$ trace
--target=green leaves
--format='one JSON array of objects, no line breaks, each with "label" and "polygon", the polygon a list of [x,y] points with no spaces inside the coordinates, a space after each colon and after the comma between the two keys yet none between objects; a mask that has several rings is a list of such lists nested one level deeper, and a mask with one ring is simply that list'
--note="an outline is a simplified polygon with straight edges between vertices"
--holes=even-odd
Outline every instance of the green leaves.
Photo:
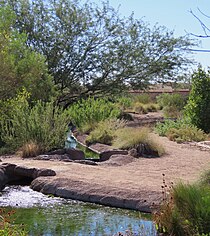
[{"label": "green leaves", "polygon": [[208,133],[210,132],[210,80],[210,71],[206,72],[201,68],[199,67],[197,71],[192,75],[192,87],[187,105],[186,106],[186,110],[185,115],[189,117],[192,123],[193,124],[204,131]]}]

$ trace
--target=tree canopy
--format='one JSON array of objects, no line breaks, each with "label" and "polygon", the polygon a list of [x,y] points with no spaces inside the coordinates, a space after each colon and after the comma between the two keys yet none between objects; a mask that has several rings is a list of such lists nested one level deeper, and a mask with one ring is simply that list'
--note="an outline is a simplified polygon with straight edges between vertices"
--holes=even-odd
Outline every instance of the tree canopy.
[{"label": "tree canopy", "polygon": [[15,22],[15,15],[13,11],[8,7],[0,8],[0,82],[1,80],[0,89],[0,99],[6,99],[15,96],[17,92],[24,88],[31,94],[31,99],[41,99],[46,101],[53,93],[54,87],[53,82],[51,77],[48,73],[47,67],[45,61],[45,57],[39,53],[36,53],[26,46],[26,42],[27,38],[24,33],[20,33],[16,30],[14,26]]},{"label": "tree canopy", "polygon": [[46,1],[38,0],[31,1],[27,0],[5,0],[3,4],[11,6],[17,16],[16,27],[20,33],[26,33],[27,37],[27,44],[35,50],[43,54],[46,58],[49,71],[60,90],[60,95],[59,100],[67,105],[69,100],[80,97],[84,97],[88,95],[99,95],[118,93],[124,89],[143,89],[147,87],[150,82],[167,80],[173,78],[191,62],[187,56],[189,52],[189,48],[193,43],[186,37],[174,37],[173,32],[169,31],[164,27],[156,25],[152,28],[141,20],[134,19],[133,15],[127,18],[122,18],[117,10],[113,9],[107,2],[103,2],[102,7],[87,2],[82,5],[76,0],[50,0]]}]

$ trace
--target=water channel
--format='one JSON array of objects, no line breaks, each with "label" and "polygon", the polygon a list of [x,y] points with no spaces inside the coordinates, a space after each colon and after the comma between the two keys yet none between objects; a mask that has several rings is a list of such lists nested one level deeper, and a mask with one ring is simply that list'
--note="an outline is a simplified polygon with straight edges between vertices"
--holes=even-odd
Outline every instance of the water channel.
[{"label": "water channel", "polygon": [[1,192],[0,201],[0,208],[5,208],[8,210],[15,210],[15,214],[13,216],[14,224],[19,224],[23,223],[31,236],[106,236],[119,235],[116,233],[121,232],[126,236],[126,232],[132,232],[132,235],[151,236],[155,236],[156,234],[154,225],[147,215],[141,214],[136,211],[126,210],[101,206],[99,205],[86,203],[49,196],[43,194],[32,190],[27,186],[8,186]]}]

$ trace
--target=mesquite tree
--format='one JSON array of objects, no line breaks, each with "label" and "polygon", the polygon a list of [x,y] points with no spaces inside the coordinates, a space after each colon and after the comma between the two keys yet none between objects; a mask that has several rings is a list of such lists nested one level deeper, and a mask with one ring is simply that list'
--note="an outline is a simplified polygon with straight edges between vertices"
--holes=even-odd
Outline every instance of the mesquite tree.
[{"label": "mesquite tree", "polygon": [[172,78],[183,69],[191,62],[186,56],[192,43],[188,38],[184,37],[175,38],[172,32],[168,31],[163,27],[157,25],[152,28],[141,20],[135,20],[132,14],[129,18],[121,18],[118,11],[114,10],[106,1],[100,7],[92,3],[85,3],[82,5],[76,0],[49,0],[45,1],[37,0],[32,1],[26,0],[5,0],[3,4],[9,4],[16,13],[18,20],[16,26],[20,32],[26,32],[28,37],[28,45],[46,56],[49,72],[54,76],[54,81],[60,90],[60,101],[68,104],[70,99],[92,95],[101,95],[117,93],[127,88],[140,89],[147,87],[150,82],[167,80]]}]

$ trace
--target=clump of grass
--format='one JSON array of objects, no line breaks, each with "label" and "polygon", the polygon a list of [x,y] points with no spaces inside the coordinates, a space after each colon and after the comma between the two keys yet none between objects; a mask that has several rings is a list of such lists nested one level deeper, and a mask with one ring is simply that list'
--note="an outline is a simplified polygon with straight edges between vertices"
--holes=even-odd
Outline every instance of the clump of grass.
[{"label": "clump of grass", "polygon": [[140,144],[144,144],[148,146],[151,150],[156,151],[159,155],[160,157],[164,152],[164,148],[156,141],[150,136],[149,131],[150,131],[149,128],[144,127],[142,128],[133,128],[125,127],[127,128],[120,129],[116,131],[116,137],[113,143],[113,146],[117,148],[123,149],[127,149],[128,150],[133,148],[137,148]]},{"label": "clump of grass", "polygon": [[148,94],[144,93],[144,94],[135,95],[134,97],[134,101],[137,102],[144,104],[147,104],[152,102],[151,98]]},{"label": "clump of grass", "polygon": [[205,185],[195,184],[184,184],[180,182],[175,186],[170,187],[164,182],[162,187],[163,195],[163,203],[160,208],[159,211],[154,214],[154,221],[156,222],[156,226],[159,233],[164,233],[164,235],[187,236],[196,235],[209,235],[210,229],[210,224],[209,226],[210,218],[210,188]]},{"label": "clump of grass", "polygon": [[138,102],[134,104],[134,108],[133,108],[135,113],[142,114],[146,114],[147,112],[147,111],[144,104],[139,102]]},{"label": "clump of grass", "polygon": [[22,158],[26,158],[33,157],[37,156],[42,153],[42,149],[40,145],[33,141],[29,141],[28,143],[24,144],[20,150],[21,156]]},{"label": "clump of grass", "polygon": [[111,120],[107,120],[99,122],[93,131],[92,130],[86,140],[86,144],[90,145],[91,144],[96,143],[96,142],[105,144],[110,145],[111,145],[113,140],[115,136],[115,131],[120,128],[124,127],[126,123],[124,120],[114,119],[109,119]]}]

